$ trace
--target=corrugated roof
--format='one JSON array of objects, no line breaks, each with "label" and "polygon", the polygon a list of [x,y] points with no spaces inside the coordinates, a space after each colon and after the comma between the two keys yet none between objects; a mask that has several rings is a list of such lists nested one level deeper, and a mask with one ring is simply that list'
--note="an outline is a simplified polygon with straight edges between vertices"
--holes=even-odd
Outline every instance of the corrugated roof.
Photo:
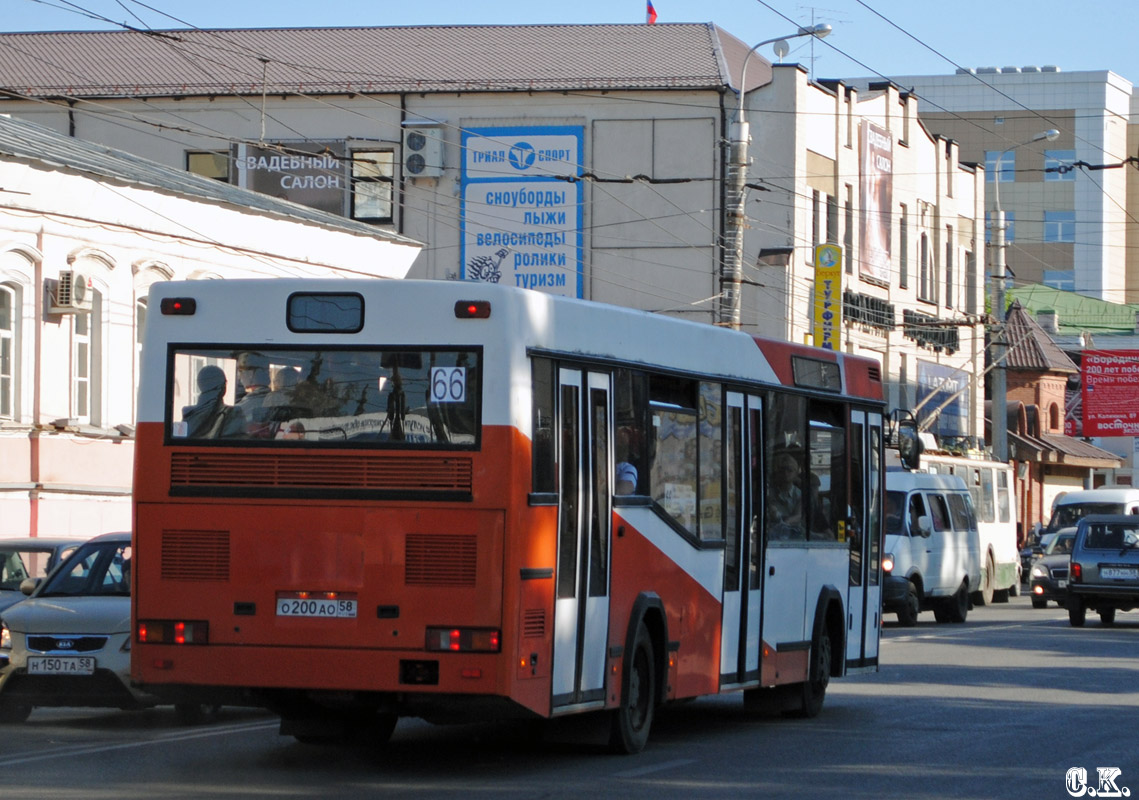
[{"label": "corrugated roof", "polygon": [[1071,336],[1086,332],[1094,334],[1132,334],[1135,330],[1136,314],[1139,310],[1139,304],[1124,304],[1114,303],[1038,284],[1031,284],[1010,289],[1009,297],[1018,300],[1026,310],[1037,316],[1043,310],[1056,311],[1059,336]]},{"label": "corrugated roof", "polygon": [[123,151],[65,136],[45,127],[0,115],[0,156],[36,162],[88,174],[98,179],[108,178],[211,201],[249,208],[295,219],[327,228],[417,246],[414,240],[374,226],[166,166]]},{"label": "corrugated roof", "polygon": [[1080,370],[1072,360],[1050,337],[1018,301],[1014,301],[1007,314],[1006,327],[1009,349],[1005,367],[1012,370],[1053,371],[1075,374]]},{"label": "corrugated roof", "polygon": [[[273,93],[345,93],[645,89],[719,89],[730,85],[750,47],[709,22],[644,25],[572,25],[456,26],[13,33],[0,34],[0,85],[16,95],[36,97],[138,97]],[[749,89],[771,81],[771,64],[757,54],[748,66]]]}]

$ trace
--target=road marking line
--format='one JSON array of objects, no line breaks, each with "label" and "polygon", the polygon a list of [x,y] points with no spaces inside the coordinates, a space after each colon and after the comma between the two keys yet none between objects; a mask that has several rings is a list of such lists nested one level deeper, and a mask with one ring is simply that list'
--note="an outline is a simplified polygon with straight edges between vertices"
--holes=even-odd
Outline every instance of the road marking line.
[{"label": "road marking line", "polygon": [[612,777],[623,778],[630,778],[637,777],[686,765],[696,763],[696,759],[676,759],[678,760],[669,761],[646,767],[614,773]]},{"label": "road marking line", "polygon": [[78,745],[60,747],[51,751],[0,758],[0,766],[7,766],[23,764],[63,757],[68,757],[131,749],[176,741],[204,738],[212,736],[272,729],[278,726],[280,722],[272,722],[249,723],[206,729],[191,733],[180,732],[161,735],[145,741],[119,743],[115,744],[82,746]]}]

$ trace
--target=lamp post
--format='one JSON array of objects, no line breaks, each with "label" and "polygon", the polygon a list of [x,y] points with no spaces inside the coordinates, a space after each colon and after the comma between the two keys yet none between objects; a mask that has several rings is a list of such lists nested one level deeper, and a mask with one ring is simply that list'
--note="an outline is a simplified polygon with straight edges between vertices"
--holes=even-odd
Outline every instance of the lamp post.
[{"label": "lamp post", "polygon": [[745,226],[745,190],[748,161],[749,125],[744,116],[744,105],[746,90],[746,73],[750,59],[761,46],[775,44],[778,52],[787,53],[786,39],[808,36],[823,38],[831,32],[831,26],[824,23],[800,28],[796,33],[759,42],[750,49],[744,59],[741,70],[737,117],[730,142],[726,204],[727,216],[725,226],[725,257],[720,279],[720,303],[718,324],[736,329],[740,328],[743,251],[743,233]]},{"label": "lamp post", "polygon": [[1059,130],[1051,129],[1037,134],[1030,139],[1007,148],[1000,153],[996,161],[996,174],[994,178],[994,204],[992,241],[993,249],[993,312],[998,320],[992,331],[993,356],[991,425],[992,431],[992,447],[994,460],[1005,463],[1009,460],[1007,429],[1007,386],[1005,364],[1007,349],[1005,322],[1005,288],[1007,278],[1005,256],[1005,216],[1000,204],[1000,188],[1003,157],[1021,146],[1044,140],[1053,141],[1059,136]]}]

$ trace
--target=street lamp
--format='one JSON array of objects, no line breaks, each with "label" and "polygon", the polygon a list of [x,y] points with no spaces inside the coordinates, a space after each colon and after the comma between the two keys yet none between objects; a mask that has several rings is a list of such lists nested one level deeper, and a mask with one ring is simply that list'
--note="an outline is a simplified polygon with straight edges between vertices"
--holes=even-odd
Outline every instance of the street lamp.
[{"label": "street lamp", "polygon": [[736,329],[740,328],[743,251],[743,233],[745,226],[745,190],[748,161],[749,125],[744,117],[744,105],[746,90],[746,74],[749,61],[759,48],[774,43],[777,51],[784,55],[788,50],[787,39],[809,36],[824,38],[833,30],[829,24],[823,23],[801,28],[796,33],[759,42],[750,49],[744,59],[741,70],[737,117],[730,142],[726,206],[727,214],[725,229],[725,257],[720,280],[721,297],[718,324]]},{"label": "street lamp", "polygon": [[1058,138],[1060,132],[1054,128],[1036,134],[1032,138],[1005,149],[999,154],[995,164],[994,189],[994,209],[992,221],[993,269],[993,312],[998,320],[992,331],[993,356],[991,421],[993,458],[1003,464],[1009,460],[1007,429],[1007,385],[1005,367],[1007,348],[1005,325],[1005,286],[1007,278],[1005,256],[1005,218],[1000,201],[1000,189],[1003,156],[1022,146],[1044,140],[1053,141]]}]

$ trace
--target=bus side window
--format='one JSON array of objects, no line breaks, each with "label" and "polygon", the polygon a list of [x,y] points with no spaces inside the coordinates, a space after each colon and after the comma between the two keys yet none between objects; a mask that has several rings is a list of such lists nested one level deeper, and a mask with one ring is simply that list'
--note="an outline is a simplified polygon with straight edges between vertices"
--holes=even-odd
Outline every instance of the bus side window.
[{"label": "bus side window", "polygon": [[557,491],[556,450],[554,416],[554,361],[543,358],[534,358],[532,364],[533,398],[532,489],[535,493],[552,493]]}]

